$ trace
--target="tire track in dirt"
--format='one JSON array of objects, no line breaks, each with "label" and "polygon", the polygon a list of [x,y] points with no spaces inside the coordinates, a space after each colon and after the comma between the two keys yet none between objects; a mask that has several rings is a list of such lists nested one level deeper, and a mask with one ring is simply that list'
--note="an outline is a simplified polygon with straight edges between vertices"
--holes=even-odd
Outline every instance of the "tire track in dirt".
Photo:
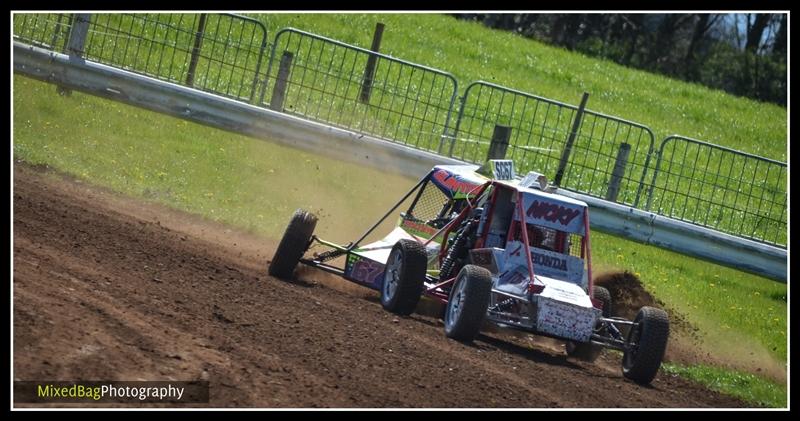
[{"label": "tire track in dirt", "polygon": [[275,243],[188,215],[109,193],[36,168],[18,164],[14,168],[14,378],[22,380],[126,380],[209,379],[211,406],[314,407],[740,407],[742,402],[661,373],[651,387],[637,386],[603,364],[595,365],[573,362],[550,347],[538,347],[510,335],[486,333],[470,346],[446,339],[438,320],[420,315],[398,318],[382,310],[379,303],[333,287],[308,272],[292,283],[268,278],[265,265]]}]

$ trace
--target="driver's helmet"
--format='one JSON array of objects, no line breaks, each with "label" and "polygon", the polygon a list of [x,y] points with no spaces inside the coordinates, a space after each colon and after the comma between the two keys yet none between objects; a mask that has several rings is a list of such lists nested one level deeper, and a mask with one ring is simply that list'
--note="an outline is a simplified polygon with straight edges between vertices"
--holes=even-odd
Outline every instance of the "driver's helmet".
[{"label": "driver's helmet", "polygon": [[528,231],[527,235],[531,246],[537,247],[541,247],[543,245],[545,237],[544,233],[541,228],[537,227],[533,225],[528,225]]},{"label": "driver's helmet", "polygon": [[546,232],[544,228],[528,224],[527,229],[528,239],[530,243],[530,246],[544,249],[553,250],[554,242],[554,238],[550,238],[552,237],[551,233]]}]

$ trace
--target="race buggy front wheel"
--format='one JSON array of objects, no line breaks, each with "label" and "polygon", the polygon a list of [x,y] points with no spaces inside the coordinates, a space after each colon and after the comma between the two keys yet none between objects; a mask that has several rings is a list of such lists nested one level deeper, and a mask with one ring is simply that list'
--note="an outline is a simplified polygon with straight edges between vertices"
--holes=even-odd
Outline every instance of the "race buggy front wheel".
[{"label": "race buggy front wheel", "polygon": [[297,209],[294,214],[276,250],[268,269],[269,274],[281,279],[287,279],[291,277],[297,264],[309,246],[310,240],[318,220],[316,216],[302,209]]},{"label": "race buggy front wheel", "polygon": [[414,311],[420,299],[424,287],[424,283],[427,267],[427,256],[424,246],[414,240],[400,239],[393,247],[388,258],[384,273],[383,283],[381,287],[381,303],[384,309],[399,315],[409,315]]},{"label": "race buggy front wheel", "polygon": [[663,310],[651,307],[642,307],[634,320],[634,324],[629,333],[626,342],[626,349],[624,353],[622,363],[624,376],[640,384],[649,384],[656,375],[662,361],[667,345],[669,333],[669,321],[667,313]]},{"label": "race buggy front wheel", "polygon": [[450,294],[446,308],[445,317],[445,333],[447,337],[462,341],[472,341],[480,330],[489,304],[492,284],[491,274],[486,268],[467,264],[460,270]]},{"label": "race buggy front wheel", "polygon": [[613,307],[611,295],[608,289],[604,287],[600,286],[594,286],[593,291],[593,296],[594,298],[603,302],[602,314],[604,318],[608,318],[612,317],[613,311],[612,312]]},{"label": "race buggy front wheel", "polygon": [[[593,362],[602,354],[603,347],[591,342],[585,342],[567,341],[566,348],[567,355],[582,361]],[[603,305],[602,314],[604,318],[608,318],[612,316],[612,301],[610,293],[605,287],[595,286],[593,290],[593,295],[595,299],[602,301]],[[602,335],[604,330],[599,325],[595,327],[595,332]]]}]

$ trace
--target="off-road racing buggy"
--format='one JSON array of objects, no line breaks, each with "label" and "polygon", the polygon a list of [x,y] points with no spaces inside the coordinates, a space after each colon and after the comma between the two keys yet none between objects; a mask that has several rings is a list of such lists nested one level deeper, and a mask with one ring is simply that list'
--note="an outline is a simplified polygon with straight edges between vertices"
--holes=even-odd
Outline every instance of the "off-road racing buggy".
[{"label": "off-road racing buggy", "polygon": [[[588,207],[586,203],[558,194],[556,189],[547,187],[545,177],[532,172],[521,180],[515,179],[512,161],[494,160],[481,168],[473,165],[441,165],[435,167],[358,239],[345,245],[335,244],[312,235],[318,218],[302,209],[295,212],[269,266],[269,273],[279,278],[290,278],[298,262],[335,274],[358,284],[380,291],[382,307],[394,313],[406,316],[414,311],[423,294],[445,304],[444,329],[448,337],[464,341],[474,340],[485,319],[498,325],[565,340],[568,356],[594,361],[605,347],[623,351],[622,370],[625,377],[642,384],[650,383],[660,367],[669,336],[669,320],[663,309],[642,307],[633,321],[611,316],[611,297],[607,289],[592,284]],[[410,199],[410,206],[399,214],[398,225],[383,239],[366,245],[360,245],[379,225]],[[341,257],[344,265],[331,264]],[[307,253],[312,246],[322,252]]]}]

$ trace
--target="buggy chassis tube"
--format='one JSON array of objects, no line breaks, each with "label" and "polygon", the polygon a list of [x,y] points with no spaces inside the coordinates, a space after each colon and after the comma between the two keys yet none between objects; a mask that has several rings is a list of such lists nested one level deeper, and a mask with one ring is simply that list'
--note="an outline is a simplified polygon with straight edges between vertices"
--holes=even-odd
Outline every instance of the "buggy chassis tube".
[{"label": "buggy chassis tube", "polygon": [[585,252],[587,260],[588,294],[594,305],[595,304],[593,293],[594,288],[593,285],[594,282],[592,276],[592,259],[591,246],[590,235],[589,212],[589,208],[587,207],[584,213],[584,226],[586,247],[585,248]]},{"label": "buggy chassis tube", "polygon": [[[318,268],[324,271],[335,274],[340,276],[344,276],[344,270],[313,259],[300,258],[299,262],[312,267]],[[339,251],[347,253],[348,251],[347,247],[343,246],[321,239],[313,234],[309,243],[309,248],[314,241]]]},{"label": "buggy chassis tube", "polygon": [[[363,240],[391,215],[398,207],[414,193],[418,191],[418,197],[420,187],[424,188],[424,183],[429,180],[430,173],[424,177],[386,212],[378,221],[374,224],[356,241],[345,245],[341,245],[328,241],[322,239],[314,234],[309,242],[309,247],[315,242],[339,251],[344,253],[345,255],[350,256]],[[318,268],[324,271],[341,276],[345,279],[358,284],[369,287],[360,282],[345,275],[345,269],[326,264],[316,259],[301,258],[299,262],[312,267]],[[446,237],[450,230],[467,215],[470,210],[474,209],[474,205],[470,204],[460,213],[458,217],[444,226],[440,230],[423,244],[426,245],[444,232]],[[447,304],[447,299],[446,294],[435,290],[454,282],[455,278],[453,278],[425,289],[424,294]],[[483,193],[488,184],[483,184],[476,195],[479,195]],[[426,280],[432,279],[426,276]],[[469,193],[472,194],[477,188]],[[418,242],[423,243],[418,238]]]},{"label": "buggy chassis tube", "polygon": [[[475,207],[468,198],[472,194],[471,190],[467,195],[467,206],[462,210],[460,214],[441,229],[426,242],[426,245],[434,238],[440,235],[444,231],[441,243],[444,246],[440,249],[439,258],[443,259],[447,250],[445,246],[448,235],[452,232],[452,228],[461,223],[471,210],[472,211]],[[480,190],[474,194],[474,198],[482,195],[486,188],[494,184],[492,181],[481,186]]]},{"label": "buggy chassis tube", "polygon": [[347,251],[350,249],[346,246],[343,246],[327,241],[321,239],[315,235],[313,236],[312,237],[312,242],[316,241],[322,244],[336,249],[342,251]]},{"label": "buggy chassis tube", "polygon": [[[467,194],[467,200],[468,206],[455,218],[449,222],[422,244],[426,246],[445,231],[449,234],[453,227],[462,221],[464,216],[466,216],[467,212],[475,208],[469,200],[470,194],[471,196],[474,189]],[[484,185],[479,192],[474,195],[476,197],[481,195],[488,186],[489,185]],[[444,244],[446,239],[446,235],[442,239],[442,244]]]},{"label": "buggy chassis tube", "polygon": [[[613,337],[600,335],[594,332],[591,336],[590,342],[596,344],[622,351],[626,351],[630,345],[628,341]],[[607,329],[612,328],[616,331],[616,335],[620,335],[620,333],[616,326],[618,324],[634,327],[639,324],[629,320],[618,318],[607,318],[601,317],[597,320],[607,325]]]},{"label": "buggy chassis tube", "polygon": [[531,302],[529,298],[529,297],[518,296],[510,293],[498,290],[492,289],[491,293],[495,294],[500,295],[514,299],[527,303]]},{"label": "buggy chassis tube", "polygon": [[527,266],[529,274],[528,293],[529,297],[532,293],[532,288],[534,280],[534,275],[533,266],[531,260],[531,254],[529,240],[527,233],[527,226],[526,215],[522,206],[523,196],[521,192],[518,192],[517,201],[517,210],[519,213],[520,223],[519,228],[522,232],[523,244],[525,251]]},{"label": "buggy chassis tube", "polygon": [[390,210],[386,212],[382,218],[371,227],[357,240],[349,246],[346,250],[349,252],[355,248],[387,218],[413,193],[429,178],[426,176],[421,179],[418,183],[395,204]]},{"label": "buggy chassis tube", "polygon": [[341,269],[334,266],[329,265],[312,260],[306,259],[300,259],[299,262],[312,267],[320,269],[327,272],[335,274],[340,276],[344,276],[344,270]]},{"label": "buggy chassis tube", "polygon": [[621,351],[626,351],[628,344],[624,341],[612,338],[606,337],[593,333],[589,342],[594,344],[599,345]]},{"label": "buggy chassis tube", "polygon": [[424,294],[434,299],[435,299],[443,304],[447,304],[449,300],[447,299],[450,297],[445,295],[447,294],[440,292],[436,292],[436,289],[446,286],[450,284],[454,283],[457,277],[452,278],[428,288],[425,289]]}]

